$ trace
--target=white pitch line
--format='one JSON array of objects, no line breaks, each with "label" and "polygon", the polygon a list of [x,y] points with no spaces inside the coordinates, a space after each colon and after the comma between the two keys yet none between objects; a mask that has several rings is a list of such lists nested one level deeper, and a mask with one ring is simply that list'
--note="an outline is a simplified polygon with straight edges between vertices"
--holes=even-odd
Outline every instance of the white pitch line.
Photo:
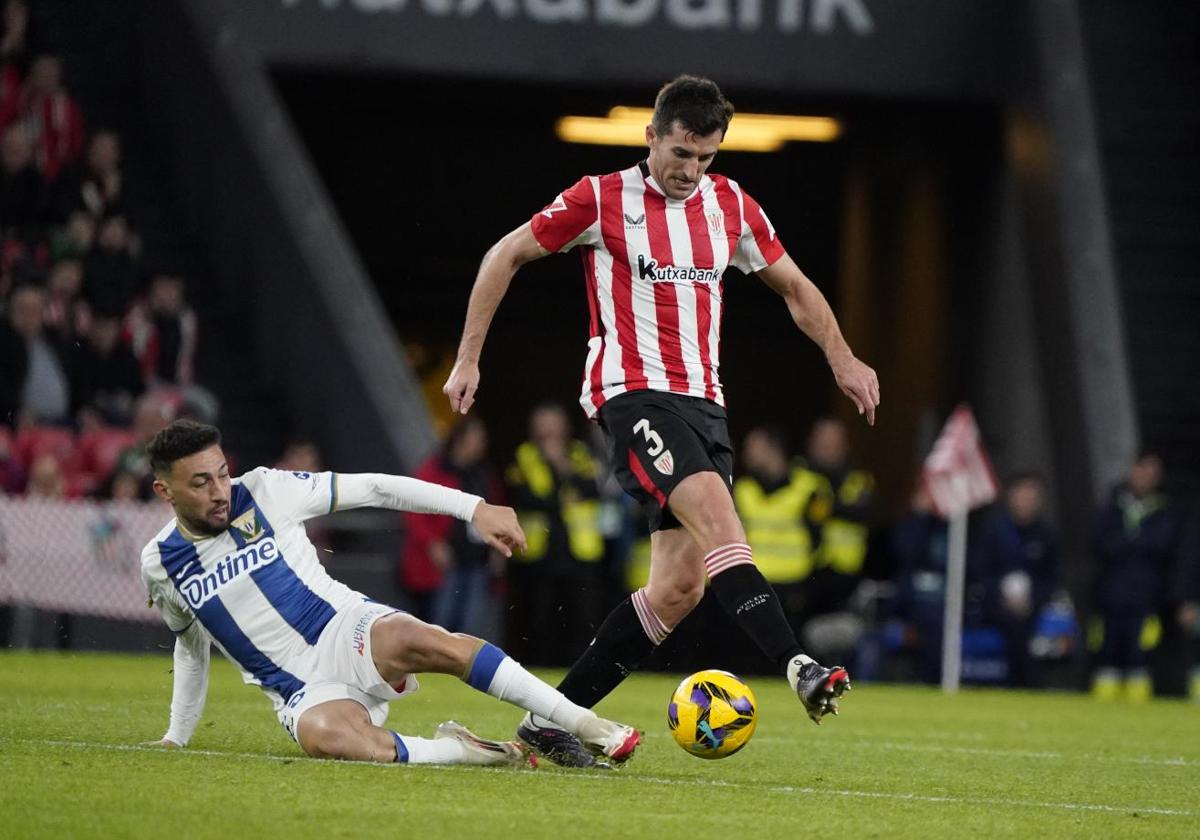
[{"label": "white pitch line", "polygon": [[[615,772],[610,773],[590,772],[548,774],[542,778],[560,780],[623,781],[685,787],[699,785],[714,787],[760,791],[790,795],[825,796],[848,798],[875,799],[941,804],[1000,806],[1091,812],[1152,814],[1166,816],[1199,817],[1200,812],[1182,809],[1135,806],[1122,806],[1092,803],[1046,802],[1005,798],[934,796],[920,794],[772,785],[764,786],[756,783],[709,779],[676,779]],[[63,740],[9,739],[0,737],[0,741],[88,749],[163,753],[167,751],[160,747],[147,745],[110,744]],[[187,748],[168,752],[180,755],[245,758],[281,762],[328,761],[304,756],[284,756]],[[471,768],[476,772],[512,772],[497,768]],[[446,766],[424,765],[423,769],[452,769]],[[370,762],[328,762],[340,765]]]},{"label": "white pitch line", "polygon": [[[854,749],[860,748],[932,753],[1056,760],[1075,760],[1096,763],[1109,763],[1172,767],[1200,767],[1200,760],[1177,757],[1164,758],[1148,756],[1138,757],[1113,756],[1002,748],[966,747],[862,739],[851,742],[838,741],[838,746]],[[793,739],[777,736],[756,736],[758,742],[793,743]],[[652,732],[649,737],[666,739],[669,734]]]}]

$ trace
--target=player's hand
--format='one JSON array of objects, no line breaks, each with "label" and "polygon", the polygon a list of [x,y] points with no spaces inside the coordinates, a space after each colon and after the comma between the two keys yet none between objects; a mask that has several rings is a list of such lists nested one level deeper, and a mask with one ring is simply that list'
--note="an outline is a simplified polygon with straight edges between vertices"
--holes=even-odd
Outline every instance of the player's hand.
[{"label": "player's hand", "polygon": [[507,558],[511,557],[514,549],[524,550],[526,546],[526,539],[513,508],[491,505],[482,501],[477,507],[471,521],[472,525],[487,544],[501,553]]},{"label": "player's hand", "polygon": [[480,374],[477,362],[458,360],[454,366],[442,390],[449,399],[452,411],[465,415],[474,403],[474,397],[480,381]]},{"label": "player's hand", "polygon": [[151,741],[142,742],[140,746],[159,747],[167,749],[179,749],[183,746],[164,737],[163,739]]},{"label": "player's hand", "polygon": [[829,357],[829,363],[838,386],[854,403],[860,415],[865,415],[869,425],[874,425],[876,408],[880,403],[880,392],[878,378],[874,370],[859,360],[851,352],[847,351],[841,354]]}]

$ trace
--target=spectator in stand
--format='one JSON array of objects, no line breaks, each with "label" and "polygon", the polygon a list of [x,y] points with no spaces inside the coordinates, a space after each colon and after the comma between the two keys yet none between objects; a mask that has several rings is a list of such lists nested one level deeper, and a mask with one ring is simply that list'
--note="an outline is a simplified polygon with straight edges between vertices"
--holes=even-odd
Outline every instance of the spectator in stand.
[{"label": "spectator in stand", "polygon": [[1200,500],[1193,500],[1187,515],[1184,519],[1177,571],[1173,585],[1172,612],[1182,637],[1188,668],[1188,696],[1193,703],[1200,703]]},{"label": "spectator in stand", "polygon": [[[492,581],[504,570],[504,559],[488,547],[469,523],[452,520],[443,540],[431,547],[433,558],[444,578],[433,600],[433,623],[453,631],[479,635],[490,627],[493,612]],[[478,418],[464,420],[450,432],[439,467],[460,491],[489,499],[502,498],[503,488],[487,463],[487,430]]]},{"label": "spectator in stand", "polygon": [[78,188],[76,203],[80,203],[96,218],[105,218],[119,211],[121,207],[123,184],[121,168],[121,144],[119,136],[112,130],[100,130],[94,133],[90,141]]},{"label": "spectator in stand", "polygon": [[741,463],[744,473],[733,486],[734,499],[758,568],[774,589],[794,630],[800,635],[806,617],[807,585],[814,563],[812,516],[814,510],[827,511],[830,505],[824,480],[817,474],[802,467],[790,465],[786,442],[781,432],[773,428],[756,427],[747,434],[743,442]]},{"label": "spectator in stand", "polygon": [[1043,478],[1035,472],[1016,474],[1008,483],[1003,506],[986,526],[977,545],[979,561],[978,568],[984,584],[984,609],[987,620],[1004,634],[1009,670],[1009,683],[1018,686],[1034,685],[1030,644],[1037,616],[1050,600],[1059,582],[1058,534],[1045,517],[1045,486]]},{"label": "spectator in stand", "polygon": [[[400,564],[400,584],[414,603],[414,613],[426,620],[435,621],[435,616],[444,613],[462,622],[467,618],[480,625],[488,592],[490,559],[485,547],[472,543],[466,526],[451,517],[404,515],[404,519],[406,536]],[[495,496],[499,489],[485,462],[488,443],[486,429],[478,417],[470,416],[452,428],[438,451],[419,468],[414,477],[488,497]],[[457,616],[452,602],[456,591],[464,601]]]},{"label": "spectator in stand", "polygon": [[126,320],[126,331],[146,381],[153,384],[161,383],[182,386],[192,386],[197,336],[197,317],[186,301],[184,277],[174,273],[160,272],[152,277],[145,299],[134,305]]},{"label": "spectator in stand", "polygon": [[1108,503],[1099,511],[1093,531],[1092,548],[1096,574],[1095,600],[1100,620],[1093,625],[1092,643],[1097,652],[1092,692],[1098,697],[1109,700],[1117,695],[1123,682],[1129,700],[1146,700],[1153,694],[1149,666],[1149,653],[1157,644],[1162,630],[1159,615],[1169,599],[1165,584],[1175,572],[1180,535],[1175,511],[1161,488],[1165,471],[1160,456],[1144,450],[1131,467],[1126,481],[1114,489]]},{"label": "spectator in stand", "polygon": [[53,260],[72,259],[83,260],[90,254],[95,244],[96,232],[96,221],[86,210],[73,210],[68,216],[65,224],[52,235],[50,245],[50,254]]},{"label": "spectator in stand", "polygon": [[935,514],[928,492],[919,480],[910,498],[910,513],[893,525],[889,535],[889,542],[896,569],[896,588],[895,619],[900,638],[893,640],[896,647],[917,650],[917,677],[925,682],[936,683],[940,680],[948,540],[946,522]]},{"label": "spectator in stand", "polygon": [[26,47],[29,19],[29,8],[25,0],[5,0],[0,24],[3,28],[0,38],[0,130],[9,125],[16,116],[20,104],[21,81],[27,59]]},{"label": "spectator in stand", "polygon": [[113,474],[124,472],[136,477],[139,488],[138,497],[147,500],[154,498],[153,486],[154,476],[145,448],[157,433],[175,419],[175,414],[171,403],[161,399],[152,393],[144,396],[137,402],[134,414],[134,442],[118,456]]},{"label": "spectator in stand", "polygon": [[146,390],[137,361],[128,345],[121,341],[121,325],[117,318],[106,315],[98,315],[92,318],[84,340],[75,345],[71,367],[75,380],[73,391],[75,403],[75,413],[81,428],[92,428],[98,425],[128,426],[132,420],[136,400]]},{"label": "spectator in stand", "polygon": [[82,299],[83,277],[82,263],[75,259],[63,259],[56,262],[49,272],[44,324],[46,331],[64,346],[69,346],[88,332],[91,320],[89,309]]},{"label": "spectator in stand", "polygon": [[0,494],[17,494],[26,483],[26,475],[13,449],[13,438],[6,426],[0,423]]},{"label": "spectator in stand", "polygon": [[96,244],[85,261],[85,297],[96,314],[123,317],[134,300],[138,282],[138,269],[134,254],[134,240],[127,219],[118,213],[105,219],[99,225]]},{"label": "spectator in stand", "polygon": [[25,495],[32,498],[49,499],[61,499],[66,498],[66,478],[61,465],[57,458],[51,454],[43,454],[35,459],[31,466],[28,482],[25,489]]},{"label": "spectator in stand", "polygon": [[289,441],[275,466],[276,469],[298,472],[316,473],[323,471],[323,464],[320,452],[315,442],[305,437],[296,437]]},{"label": "spectator in stand", "polygon": [[76,161],[82,151],[84,131],[82,114],[78,105],[63,86],[63,68],[60,58],[44,53],[34,59],[22,89],[13,124],[21,125],[35,141],[37,166],[46,184],[55,182],[64,169]]},{"label": "spectator in stand", "polygon": [[34,162],[34,146],[28,134],[19,126],[10,126],[0,136],[0,229],[30,226],[42,221],[45,188]]},{"label": "spectator in stand", "polygon": [[70,422],[71,406],[71,389],[61,349],[50,340],[44,329],[45,292],[38,286],[26,284],[15,288],[10,295],[6,323],[0,327],[0,421],[15,427],[23,422],[62,424]]},{"label": "spectator in stand", "polygon": [[102,487],[98,495],[102,498],[117,502],[135,502],[144,500],[141,491],[141,482],[135,474],[118,468],[110,477]]},{"label": "spectator in stand", "polygon": [[520,445],[506,474],[511,500],[527,536],[527,549],[516,553],[509,564],[510,592],[513,599],[511,647],[524,651],[524,659],[539,664],[567,665],[593,636],[601,616],[602,579],[600,562],[604,553],[604,541],[601,529],[597,462],[585,442],[572,438],[569,417],[560,405],[547,403],[535,408],[529,421],[530,439]]},{"label": "spectator in stand", "polygon": [[830,613],[843,613],[862,576],[867,553],[873,514],[875,482],[872,472],[853,466],[850,455],[848,429],[841,420],[831,417],[818,419],[810,431],[807,446],[807,468],[825,479],[826,485],[823,495],[831,504],[823,509],[813,511],[818,535],[814,569],[809,585],[809,604]]}]

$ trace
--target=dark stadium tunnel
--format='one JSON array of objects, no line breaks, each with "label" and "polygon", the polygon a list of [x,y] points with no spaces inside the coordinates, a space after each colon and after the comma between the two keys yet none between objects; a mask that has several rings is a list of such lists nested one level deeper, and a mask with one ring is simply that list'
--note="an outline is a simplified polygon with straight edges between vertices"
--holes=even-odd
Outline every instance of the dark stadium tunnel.
[{"label": "dark stadium tunnel", "polygon": [[[489,246],[582,176],[625,168],[643,157],[637,148],[566,144],[554,137],[554,121],[565,114],[601,115],[616,104],[648,106],[656,91],[650,86],[588,88],[352,72],[277,69],[273,76],[307,149],[405,345],[443,356],[454,352],[478,263]],[[968,297],[980,249],[975,242],[976,204],[997,164],[1001,120],[990,105],[815,99],[733,89],[726,91],[740,111],[837,115],[845,133],[833,143],[791,143],[771,155],[722,150],[712,169],[739,181],[765,207],[789,252],[831,300],[858,352],[886,374],[884,418],[904,418],[871,442],[856,422],[856,437],[879,468],[883,493],[897,502],[912,467],[921,410],[940,410],[954,383],[967,377],[951,360],[964,354],[935,352],[936,358],[879,358],[909,347],[922,356],[971,339],[969,323],[946,335],[927,335],[928,312],[899,311],[917,304],[948,311]],[[575,406],[586,349],[587,307],[579,260],[573,253],[536,262],[522,269],[501,306],[484,352],[478,405],[492,432],[493,459],[501,462],[524,436],[526,413],[546,398]],[[735,442],[756,422],[783,426],[798,451],[810,422],[824,413],[853,411],[836,390],[819,350],[794,329],[784,306],[763,283],[732,270],[727,275],[721,375],[729,398],[731,431]],[[908,253],[908,270],[889,265],[905,259],[912,200],[893,196],[920,193],[922,172],[935,187],[933,240],[948,229],[947,241]],[[872,253],[866,308],[846,312],[847,254]],[[866,173],[875,227],[855,233],[854,173]],[[853,337],[882,323],[900,334],[874,345]],[[901,400],[905,378],[917,381],[918,392]],[[947,264],[925,273],[919,263],[927,258]],[[898,384],[888,365],[905,367]],[[892,289],[896,279],[921,290]]]}]

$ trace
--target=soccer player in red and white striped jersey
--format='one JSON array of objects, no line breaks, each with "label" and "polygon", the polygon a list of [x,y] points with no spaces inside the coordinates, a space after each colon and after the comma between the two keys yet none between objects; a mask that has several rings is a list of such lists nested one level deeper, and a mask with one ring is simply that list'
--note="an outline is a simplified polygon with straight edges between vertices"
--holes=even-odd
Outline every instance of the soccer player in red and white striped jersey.
[{"label": "soccer player in red and white striped jersey", "polygon": [[[471,295],[456,364],[444,388],[455,412],[468,412],[479,384],[479,356],[492,318],[519,266],[544,256],[577,248],[583,259],[590,313],[589,341],[580,403],[604,429],[616,475],[624,488],[645,504],[653,528],[650,583],[614,609],[558,688],[576,703],[590,707],[605,696],[656,647],[702,598],[706,576],[722,606],[780,668],[815,722],[832,710],[849,682],[844,668],[824,668],[803,653],[770,586],[757,569],[731,497],[732,449],[727,430],[719,364],[723,272],[730,266],[757,275],[782,296],[797,326],[823,349],[838,385],[872,425],[880,396],[876,373],[852,354],[823,295],[791,260],[763,209],[734,180],[708,172],[734,111],[712,80],[683,75],[661,88],[646,136],[650,154],[637,166],[605,175],[584,177],[486,253]],[[517,734],[554,761],[578,765],[592,764],[592,757],[573,738],[534,716],[525,718]]]}]

